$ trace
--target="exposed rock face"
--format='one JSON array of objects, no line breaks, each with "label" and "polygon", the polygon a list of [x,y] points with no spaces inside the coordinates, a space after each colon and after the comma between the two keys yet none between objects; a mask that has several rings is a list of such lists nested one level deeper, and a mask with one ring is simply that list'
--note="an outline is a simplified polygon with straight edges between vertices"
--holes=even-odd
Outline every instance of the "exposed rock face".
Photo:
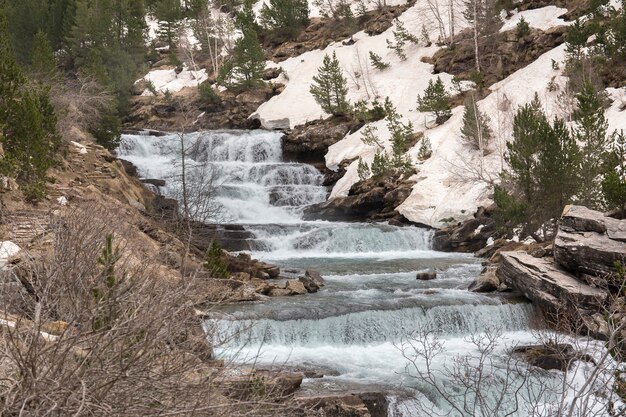
[{"label": "exposed rock face", "polygon": [[339,197],[326,202],[310,206],[305,209],[305,219],[321,219],[335,221],[388,221],[392,224],[403,224],[409,222],[395,210],[410,194],[413,183],[398,177],[386,177],[381,179],[373,178],[358,182],[352,186],[347,197]]},{"label": "exposed rock face", "polygon": [[525,296],[538,305],[546,312],[555,313],[564,309],[575,308],[594,311],[598,310],[606,300],[608,294],[604,291],[590,286],[578,280],[570,274],[556,266],[552,258],[536,258],[524,252],[503,252],[501,256],[501,260],[497,275],[505,284],[522,292]]},{"label": "exposed rock face", "polygon": [[559,265],[580,277],[588,283],[612,281],[615,276],[615,262],[625,262],[626,256],[626,221],[606,217],[600,213],[580,206],[567,206],[564,211],[562,218],[562,224],[559,228],[554,244],[554,258]]},{"label": "exposed rock face", "polygon": [[[481,66],[481,73],[487,86],[504,79],[509,75],[533,62],[541,55],[564,42],[567,27],[555,27],[544,32],[537,29],[532,29],[529,35],[521,39],[517,38],[515,31],[511,31],[494,35],[479,41],[479,51],[483,61],[488,64]],[[466,30],[460,33],[454,48],[444,48],[437,52],[429,62],[434,63],[434,73],[446,72],[469,80],[474,70],[473,66],[474,46],[471,32]]]},{"label": "exposed rock face", "polygon": [[332,117],[324,120],[316,120],[309,122],[304,125],[297,126],[287,135],[283,138],[283,156],[288,160],[296,160],[299,162],[315,164],[318,168],[326,167],[324,157],[329,147],[343,139],[349,133],[357,130],[363,125],[359,122],[347,118],[337,117]]},{"label": "exposed rock face", "polygon": [[481,274],[477,279],[470,284],[468,290],[474,292],[482,293],[495,291],[499,289],[501,284],[499,278],[496,273],[497,268],[491,267],[487,267]]},{"label": "exposed rock face", "polygon": [[433,237],[432,242],[432,246],[434,250],[449,252],[475,252],[483,249],[486,245],[488,240],[496,236],[496,229],[495,220],[491,217],[494,207],[488,208],[481,208],[474,214],[474,218],[461,223],[438,230]]}]

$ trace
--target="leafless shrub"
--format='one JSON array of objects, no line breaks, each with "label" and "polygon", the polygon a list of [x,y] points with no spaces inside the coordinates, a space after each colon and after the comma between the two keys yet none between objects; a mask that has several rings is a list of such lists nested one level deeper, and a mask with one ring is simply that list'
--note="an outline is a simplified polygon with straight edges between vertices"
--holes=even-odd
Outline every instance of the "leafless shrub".
[{"label": "leafless shrub", "polygon": [[198,290],[207,284],[208,274],[198,271],[188,273],[184,280],[176,274],[167,275],[146,247],[142,248],[136,229],[120,220],[117,212],[94,204],[56,218],[52,224],[54,247],[23,257],[22,264],[3,274],[2,281],[13,280],[22,284],[21,300],[3,306],[0,321],[0,415],[45,415],[146,416],[201,415],[206,416],[277,415],[277,394],[244,375],[231,391],[221,389],[229,382],[222,369],[212,362],[212,347],[207,344],[200,322],[190,301]]}]

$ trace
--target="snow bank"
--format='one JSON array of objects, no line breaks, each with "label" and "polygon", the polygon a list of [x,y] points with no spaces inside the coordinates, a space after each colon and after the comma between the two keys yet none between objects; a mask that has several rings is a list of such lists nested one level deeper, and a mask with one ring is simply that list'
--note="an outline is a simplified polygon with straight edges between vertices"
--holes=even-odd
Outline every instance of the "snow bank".
[{"label": "snow bank", "polygon": [[[175,69],[167,69],[153,70],[137,82],[144,80],[150,82],[154,85],[156,91],[163,93],[167,91],[172,92],[177,92],[186,87],[196,87],[209,78],[205,69],[194,71],[189,69],[186,64],[184,64],[182,73],[176,74]],[[148,90],[145,90],[141,95],[148,96],[153,94]]]},{"label": "snow bank", "polygon": [[10,241],[2,241],[0,244],[0,270],[4,268],[8,262],[11,257],[12,257],[21,251],[21,248],[16,244]]},{"label": "snow bank", "polygon": [[506,20],[500,32],[514,30],[521,19],[523,17],[530,27],[542,30],[546,30],[554,27],[572,24],[559,17],[567,13],[567,9],[551,6],[519,12],[513,15],[510,19]]},{"label": "snow bank", "polygon": [[622,88],[618,89],[614,88],[607,88],[606,92],[612,101],[611,106],[607,109],[605,113],[609,126],[609,132],[616,130],[618,131],[623,130],[626,134],[626,88]]}]

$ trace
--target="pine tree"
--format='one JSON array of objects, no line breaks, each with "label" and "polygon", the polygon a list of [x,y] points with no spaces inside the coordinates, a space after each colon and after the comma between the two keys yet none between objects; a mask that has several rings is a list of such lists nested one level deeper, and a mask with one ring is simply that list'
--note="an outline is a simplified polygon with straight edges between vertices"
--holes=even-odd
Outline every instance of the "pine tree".
[{"label": "pine tree", "polygon": [[390,163],[392,168],[403,171],[407,171],[413,168],[412,164],[405,153],[408,151],[407,146],[415,134],[411,122],[405,123],[407,124],[401,122],[399,114],[389,99],[387,97],[385,104],[385,108],[387,123],[387,128],[391,135],[390,139],[392,146],[392,155],[390,159]]},{"label": "pine tree", "polygon": [[523,16],[522,16],[516,26],[516,35],[518,39],[524,38],[530,34],[530,27],[528,23],[524,18]]},{"label": "pine tree", "polygon": [[261,24],[266,28],[273,31],[275,34],[289,38],[294,38],[309,22],[309,9],[307,0],[270,0],[269,4],[264,4],[261,10]]},{"label": "pine tree", "polygon": [[461,135],[464,140],[476,149],[486,153],[490,141],[492,136],[492,132],[490,127],[488,118],[477,106],[474,95],[472,94],[466,99],[465,104],[463,118],[463,125],[461,129]]},{"label": "pine tree", "polygon": [[371,170],[372,176],[377,178],[382,176],[388,173],[390,168],[390,163],[388,155],[385,151],[378,151],[375,155],[371,165]]},{"label": "pine tree", "polygon": [[443,123],[451,117],[450,98],[439,76],[435,82],[431,79],[423,95],[417,97],[417,110],[421,112],[431,112],[436,118],[436,124],[439,125]]},{"label": "pine tree", "polygon": [[586,45],[588,34],[585,28],[580,19],[576,19],[573,24],[569,26],[566,38],[566,51],[569,58],[579,62],[582,57],[582,50]]},{"label": "pine tree", "polygon": [[498,207],[498,223],[510,229],[522,224],[522,235],[533,235],[539,238],[535,233],[540,227],[554,225],[554,221],[559,217],[564,205],[570,204],[581,189],[578,174],[581,157],[580,147],[562,119],[555,119],[551,124],[540,109],[541,105],[536,95],[534,101],[519,109],[514,119],[513,140],[507,144],[507,152],[505,159],[509,168],[503,174],[504,186],[496,189],[495,200]]},{"label": "pine tree", "polygon": [[46,172],[54,163],[55,153],[60,143],[60,138],[56,129],[56,117],[46,89],[28,89],[27,81],[15,60],[10,46],[5,15],[0,11],[0,138],[5,156],[0,159],[0,172],[5,175],[11,175],[15,177],[29,199],[36,200],[41,198],[45,193]]},{"label": "pine tree", "polygon": [[158,0],[155,6],[155,16],[159,22],[158,33],[159,37],[172,49],[176,47],[176,41],[178,37],[178,30],[180,26],[180,20],[182,16],[182,13],[180,0]]},{"label": "pine tree", "polygon": [[613,136],[613,147],[608,164],[612,168],[604,177],[602,181],[602,193],[609,209],[619,209],[623,215],[626,208],[626,136],[622,130],[620,133],[615,132]]},{"label": "pine tree", "polygon": [[325,112],[336,116],[348,113],[350,109],[350,105],[347,99],[348,88],[346,79],[343,75],[340,65],[335,53],[333,52],[332,58],[327,55],[324,58],[322,66],[318,70],[318,74],[313,77],[313,83],[310,88],[311,93],[317,102]]},{"label": "pine tree", "polygon": [[421,141],[420,146],[418,150],[418,158],[422,161],[426,160],[432,156],[432,146],[430,141],[428,137],[424,137]]},{"label": "pine tree", "polygon": [[357,174],[360,180],[363,181],[367,179],[371,175],[371,171],[367,163],[363,161],[363,160],[360,156],[358,160],[357,170]]},{"label": "pine tree", "polygon": [[381,71],[388,68],[390,64],[383,61],[381,56],[371,51],[369,53],[369,57],[373,67]]},{"label": "pine tree", "polygon": [[242,38],[240,38],[236,41],[233,53],[224,63],[220,71],[218,79],[218,83],[227,87],[232,88],[242,87],[243,88],[251,88],[257,86],[262,83],[262,74],[265,67],[265,59],[263,50],[260,45],[256,32],[252,30],[247,30]]},{"label": "pine tree", "polygon": [[604,110],[601,95],[597,93],[594,87],[590,82],[585,82],[581,92],[576,95],[577,108],[573,115],[573,119],[575,123],[574,133],[575,137],[582,146],[584,157],[581,162],[581,194],[579,198],[579,203],[596,208],[601,208],[601,187],[602,175],[606,173],[608,169],[606,163],[609,158],[610,146],[610,137],[607,133],[608,129],[608,123],[604,115]]},{"label": "pine tree", "polygon": [[30,70],[34,77],[40,81],[45,82],[49,82],[58,77],[58,70],[55,56],[49,41],[45,33],[40,30],[35,36],[33,43],[33,47],[30,58]]}]

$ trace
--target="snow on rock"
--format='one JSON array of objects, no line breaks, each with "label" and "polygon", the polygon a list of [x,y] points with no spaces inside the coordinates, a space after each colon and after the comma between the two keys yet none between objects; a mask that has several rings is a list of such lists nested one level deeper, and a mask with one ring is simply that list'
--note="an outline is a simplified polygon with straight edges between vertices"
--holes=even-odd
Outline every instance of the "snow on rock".
[{"label": "snow on rock", "polygon": [[617,129],[618,132],[622,130],[626,133],[626,88],[622,88],[618,89],[614,88],[607,88],[606,92],[612,101],[611,106],[606,110],[605,114],[609,124],[609,133]]},{"label": "snow on rock", "polygon": [[546,30],[554,27],[572,24],[559,17],[567,13],[567,9],[557,7],[552,5],[540,8],[528,10],[516,13],[510,19],[506,20],[499,32],[503,32],[515,29],[522,17],[528,23],[530,27],[542,30]]},{"label": "snow on rock", "polygon": [[0,271],[4,268],[8,262],[10,258],[14,256],[21,251],[21,248],[16,244],[10,241],[2,241],[0,244]]},{"label": "snow on rock", "polygon": [[75,151],[80,154],[87,154],[88,152],[86,148],[83,144],[73,141],[71,141],[71,144],[75,147]]},{"label": "snow on rock", "polygon": [[[137,82],[144,80],[153,84],[156,91],[163,93],[167,91],[172,92],[177,92],[186,87],[196,87],[209,78],[205,69],[194,71],[189,69],[185,63],[183,66],[183,71],[178,74],[176,73],[175,69],[165,69],[153,70]],[[150,91],[146,90],[141,94],[145,96],[152,95]]]}]

